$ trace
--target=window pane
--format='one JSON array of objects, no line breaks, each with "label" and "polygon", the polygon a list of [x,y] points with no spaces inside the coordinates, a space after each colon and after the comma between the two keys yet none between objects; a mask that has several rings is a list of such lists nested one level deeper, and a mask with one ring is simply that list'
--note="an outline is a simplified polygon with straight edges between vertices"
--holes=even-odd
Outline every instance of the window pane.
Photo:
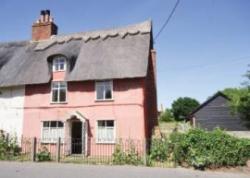
[{"label": "window pane", "polygon": [[43,127],[49,127],[49,122],[48,121],[44,121],[43,123]]},{"label": "window pane", "polygon": [[66,93],[65,89],[60,89],[60,96],[59,94],[60,98],[59,101],[61,102],[65,102],[66,100]]},{"label": "window pane", "polygon": [[58,71],[59,69],[59,68],[58,64],[55,64],[55,71]]},{"label": "window pane", "polygon": [[115,126],[114,125],[114,121],[106,121],[106,126],[111,127]]},{"label": "window pane", "polygon": [[59,70],[64,70],[64,63],[60,63],[59,68]]},{"label": "window pane", "polygon": [[97,98],[98,99],[104,99],[103,95],[104,91],[104,86],[98,85],[96,86]]},{"label": "window pane", "polygon": [[98,133],[97,138],[98,136],[98,141],[100,142],[104,141],[105,137],[105,128],[101,127],[98,128]]},{"label": "window pane", "polygon": [[49,135],[49,128],[43,128],[42,133],[42,137],[43,141],[48,141]]},{"label": "window pane", "polygon": [[67,85],[66,87],[66,82],[59,82],[60,89],[61,88],[65,88],[66,90]]},{"label": "window pane", "polygon": [[59,82],[53,82],[52,84],[52,88],[55,89],[57,89],[59,86]]},{"label": "window pane", "polygon": [[106,90],[105,93],[105,99],[112,99],[112,97],[111,90]]},{"label": "window pane", "polygon": [[52,90],[52,101],[54,102],[58,102],[58,90]]},{"label": "window pane", "polygon": [[63,138],[64,138],[64,133],[63,128],[58,128],[58,137]]},{"label": "window pane", "polygon": [[107,128],[106,131],[106,137],[107,141],[114,141],[114,128]]},{"label": "window pane", "polygon": [[58,121],[58,127],[63,127],[63,123],[64,122]]},{"label": "window pane", "polygon": [[58,59],[58,62],[62,64],[64,64],[65,61],[64,58],[63,59],[62,57]]},{"label": "window pane", "polygon": [[98,121],[98,127],[104,127],[105,125],[105,121]]},{"label": "window pane", "polygon": [[51,121],[51,123],[50,127],[57,127],[57,121]]},{"label": "window pane", "polygon": [[66,69],[66,61],[64,57],[56,57],[55,59],[54,57],[53,63],[53,67],[54,71],[62,71]]}]

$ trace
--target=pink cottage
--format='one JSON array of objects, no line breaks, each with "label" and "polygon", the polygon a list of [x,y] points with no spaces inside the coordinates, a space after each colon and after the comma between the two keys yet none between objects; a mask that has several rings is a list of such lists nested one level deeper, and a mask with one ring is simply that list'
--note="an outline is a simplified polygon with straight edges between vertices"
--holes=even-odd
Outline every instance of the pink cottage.
[{"label": "pink cottage", "polygon": [[[10,43],[0,43],[0,104],[7,102],[6,98],[13,100],[19,99],[18,110],[18,116],[8,116],[7,112],[4,119],[16,119],[15,123],[10,122],[10,126],[2,126],[0,117],[0,129],[8,131],[16,131],[18,137],[40,137],[43,144],[54,144],[59,136],[63,142],[73,144],[79,141],[79,147],[74,149],[69,145],[68,152],[73,153],[85,153],[90,147],[89,139],[94,137],[94,144],[114,144],[117,139],[134,139],[143,140],[151,137],[152,129],[157,122],[156,72],[156,60],[152,37],[152,23],[148,21],[125,27],[61,35],[57,35],[57,29],[49,10],[41,11],[41,17],[32,25],[32,40]],[[0,112],[6,112],[1,105]],[[19,91],[18,95],[12,94]],[[12,93],[2,99],[8,93]]]}]

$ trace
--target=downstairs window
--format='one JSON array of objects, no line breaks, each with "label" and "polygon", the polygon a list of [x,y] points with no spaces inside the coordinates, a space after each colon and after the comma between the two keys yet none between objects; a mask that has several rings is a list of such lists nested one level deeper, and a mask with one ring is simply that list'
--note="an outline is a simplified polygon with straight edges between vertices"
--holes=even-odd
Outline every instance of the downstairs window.
[{"label": "downstairs window", "polygon": [[63,122],[59,121],[45,121],[43,122],[42,131],[42,142],[45,143],[56,143],[59,137],[62,138],[64,138],[64,126]]},{"label": "downstairs window", "polygon": [[114,120],[101,120],[97,121],[97,143],[115,143],[115,135]]}]

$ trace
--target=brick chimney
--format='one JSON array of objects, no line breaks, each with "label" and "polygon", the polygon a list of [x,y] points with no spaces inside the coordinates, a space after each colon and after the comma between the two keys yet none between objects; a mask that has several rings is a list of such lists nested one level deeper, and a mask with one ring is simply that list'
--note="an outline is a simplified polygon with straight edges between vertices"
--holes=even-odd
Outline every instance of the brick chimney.
[{"label": "brick chimney", "polygon": [[32,40],[35,41],[44,40],[48,39],[53,35],[57,35],[57,31],[58,29],[56,25],[54,24],[53,19],[50,15],[50,10],[42,10],[40,14],[40,19],[37,20],[32,26]]}]

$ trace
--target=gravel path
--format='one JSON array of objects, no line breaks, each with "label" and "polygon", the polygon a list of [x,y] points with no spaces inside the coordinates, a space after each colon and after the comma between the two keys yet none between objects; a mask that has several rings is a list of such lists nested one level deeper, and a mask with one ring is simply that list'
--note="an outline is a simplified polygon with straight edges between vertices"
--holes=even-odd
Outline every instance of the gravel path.
[{"label": "gravel path", "polygon": [[46,163],[36,163],[26,162],[22,163],[16,162],[0,162],[0,178],[72,178],[134,178],[250,178],[250,174],[238,173],[234,173],[216,172],[208,171],[204,172],[200,171],[195,171],[190,169],[178,168],[153,168],[143,167],[121,166],[91,166],[76,164],[68,164]]}]

